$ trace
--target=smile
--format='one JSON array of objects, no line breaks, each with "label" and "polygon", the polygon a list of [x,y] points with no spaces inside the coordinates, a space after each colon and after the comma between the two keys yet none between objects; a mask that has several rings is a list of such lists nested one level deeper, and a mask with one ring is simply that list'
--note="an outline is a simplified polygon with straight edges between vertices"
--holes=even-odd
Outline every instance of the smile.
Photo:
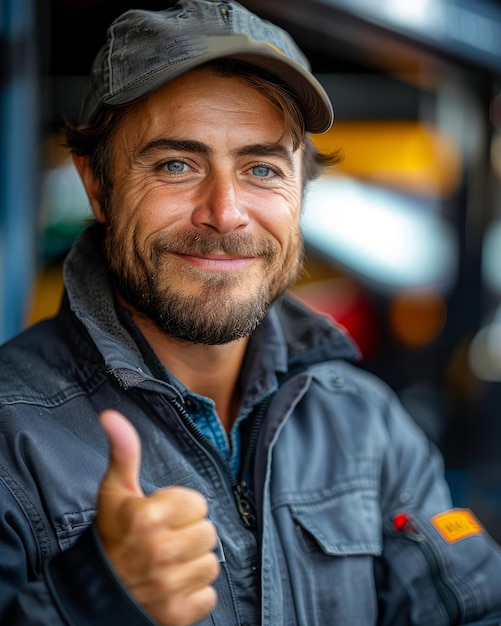
[{"label": "smile", "polygon": [[236,257],[224,255],[213,255],[203,256],[183,254],[177,254],[176,252],[175,256],[184,262],[195,267],[208,271],[223,272],[233,272],[242,270],[247,268],[255,261],[255,257]]}]

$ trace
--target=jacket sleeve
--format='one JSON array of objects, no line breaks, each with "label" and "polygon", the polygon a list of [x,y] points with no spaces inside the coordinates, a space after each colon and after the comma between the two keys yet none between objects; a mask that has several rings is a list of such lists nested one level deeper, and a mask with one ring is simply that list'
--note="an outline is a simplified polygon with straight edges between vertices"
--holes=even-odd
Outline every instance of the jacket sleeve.
[{"label": "jacket sleeve", "polygon": [[431,624],[482,626],[501,626],[501,548],[487,533],[473,513],[467,510],[452,508],[448,489],[444,478],[441,456],[405,412],[394,397],[387,406],[386,424],[391,443],[382,476],[383,490],[383,503],[384,546],[382,556],[375,565],[380,607],[380,626],[427,626]]},{"label": "jacket sleeve", "polygon": [[4,484],[0,480],[0,500],[2,504],[0,519],[0,622],[3,626],[33,626],[43,624],[55,626],[122,626],[129,624],[136,626],[153,626],[154,623],[125,590],[109,564],[93,524],[70,547],[49,560],[44,560],[44,547],[36,544],[31,529],[17,503],[13,506],[12,499]]}]

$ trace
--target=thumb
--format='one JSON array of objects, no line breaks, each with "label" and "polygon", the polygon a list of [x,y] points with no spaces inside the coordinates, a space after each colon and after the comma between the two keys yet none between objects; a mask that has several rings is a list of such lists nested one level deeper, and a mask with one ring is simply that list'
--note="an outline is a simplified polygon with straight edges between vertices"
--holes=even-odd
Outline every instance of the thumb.
[{"label": "thumb", "polygon": [[129,495],[143,496],[144,495],[139,483],[139,477],[141,457],[141,443],[137,432],[130,422],[119,412],[112,410],[106,410],[101,413],[99,419],[100,423],[107,435],[110,447],[109,466],[101,486],[101,491],[125,492]]}]

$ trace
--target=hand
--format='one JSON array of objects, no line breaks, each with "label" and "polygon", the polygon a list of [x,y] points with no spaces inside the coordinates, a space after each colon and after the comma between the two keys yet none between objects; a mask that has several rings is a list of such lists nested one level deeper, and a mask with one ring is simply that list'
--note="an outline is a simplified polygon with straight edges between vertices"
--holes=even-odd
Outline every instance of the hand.
[{"label": "hand", "polygon": [[96,524],[109,559],[118,575],[137,602],[162,626],[187,626],[202,619],[214,608],[217,600],[216,593],[211,584],[218,577],[219,565],[212,550],[217,538],[214,526],[207,518],[208,506],[202,495],[194,490],[180,487],[165,488],[146,498],[139,484],[141,446],[138,434],[128,420],[116,411],[106,410],[100,416],[100,421],[110,441],[110,458],[108,470],[100,486]]}]

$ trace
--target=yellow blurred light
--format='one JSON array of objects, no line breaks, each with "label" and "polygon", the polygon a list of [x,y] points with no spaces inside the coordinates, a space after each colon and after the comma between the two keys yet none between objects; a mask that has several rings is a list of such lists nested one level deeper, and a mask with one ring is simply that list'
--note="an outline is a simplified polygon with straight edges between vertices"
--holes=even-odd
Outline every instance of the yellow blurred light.
[{"label": "yellow blurred light", "polygon": [[50,317],[56,314],[62,297],[64,288],[63,283],[62,268],[59,264],[55,264],[48,267],[44,267],[39,269],[35,277],[35,282],[31,299],[31,303],[25,325],[29,326],[45,318]]},{"label": "yellow blurred light", "polygon": [[460,151],[452,139],[430,126],[418,122],[404,121],[336,121],[331,130],[321,135],[314,135],[313,140],[318,149],[328,152],[340,148],[344,158],[343,162],[337,166],[336,170],[352,176],[419,194],[447,197],[456,190],[461,179],[462,161]]}]

